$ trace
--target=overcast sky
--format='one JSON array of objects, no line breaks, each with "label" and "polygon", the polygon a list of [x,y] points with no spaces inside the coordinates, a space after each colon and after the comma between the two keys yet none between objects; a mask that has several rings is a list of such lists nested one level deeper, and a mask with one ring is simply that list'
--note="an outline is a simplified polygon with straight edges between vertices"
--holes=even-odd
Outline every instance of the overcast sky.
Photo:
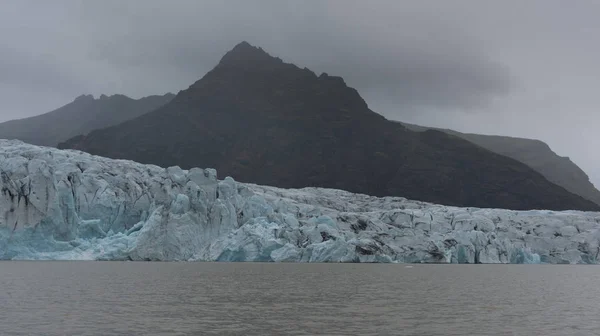
[{"label": "overcast sky", "polygon": [[600,93],[600,43],[600,0],[415,0],[411,1],[239,0],[208,1],[196,0],[85,0],[2,0],[0,4],[0,121],[44,113],[67,103],[80,94],[124,94],[134,97],[178,91],[186,88],[212,68],[224,53],[243,40],[262,47],[273,55],[316,71],[344,77],[349,85],[358,89],[373,110],[390,118],[463,131],[537,138],[546,141],[559,155],[568,156],[588,173],[596,185],[600,186],[600,157],[595,149],[600,142]]}]

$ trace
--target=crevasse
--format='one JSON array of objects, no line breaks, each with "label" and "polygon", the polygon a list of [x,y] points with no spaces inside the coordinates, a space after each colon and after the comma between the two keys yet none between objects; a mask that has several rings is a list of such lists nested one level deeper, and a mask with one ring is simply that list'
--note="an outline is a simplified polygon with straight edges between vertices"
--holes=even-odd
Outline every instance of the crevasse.
[{"label": "crevasse", "polygon": [[494,263],[597,263],[600,250],[600,214],[574,211],[559,212],[539,210],[523,211],[450,207],[392,197],[380,198],[323,188],[285,189],[238,183],[229,177],[218,181],[216,170],[195,168],[188,170],[172,167],[166,169],[124,160],[113,160],[84,153],[30,145],[14,140],[0,140],[0,259],[77,260],[236,261],[321,262]]}]

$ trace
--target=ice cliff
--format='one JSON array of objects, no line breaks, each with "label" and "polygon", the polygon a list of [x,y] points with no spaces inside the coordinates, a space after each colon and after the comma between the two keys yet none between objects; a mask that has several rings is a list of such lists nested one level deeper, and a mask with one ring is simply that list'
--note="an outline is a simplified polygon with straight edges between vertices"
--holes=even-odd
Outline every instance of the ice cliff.
[{"label": "ice cliff", "polygon": [[416,262],[463,263],[597,263],[600,250],[600,213],[505,210],[449,207],[397,198],[379,198],[328,189],[312,188],[292,190],[238,183],[229,177],[218,181],[216,170],[195,168],[188,171],[176,167],[164,168],[122,160],[113,160],[75,151],[66,151],[30,145],[17,141],[0,140],[0,259],[169,260],[324,262]]}]

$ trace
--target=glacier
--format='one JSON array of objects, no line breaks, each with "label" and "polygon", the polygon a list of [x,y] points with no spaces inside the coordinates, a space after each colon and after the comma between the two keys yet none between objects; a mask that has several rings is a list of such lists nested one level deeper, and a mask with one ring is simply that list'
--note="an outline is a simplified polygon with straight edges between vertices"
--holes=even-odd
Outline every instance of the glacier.
[{"label": "glacier", "polygon": [[600,213],[573,211],[556,212],[543,210],[521,211],[450,207],[396,197],[381,198],[324,188],[285,189],[237,182],[229,176],[219,181],[216,170],[195,168],[187,170],[176,167],[163,168],[129,161],[104,158],[77,151],[35,146],[15,140],[0,140],[0,260],[80,260],[334,262],[453,263],[548,263],[597,264],[600,251]]}]

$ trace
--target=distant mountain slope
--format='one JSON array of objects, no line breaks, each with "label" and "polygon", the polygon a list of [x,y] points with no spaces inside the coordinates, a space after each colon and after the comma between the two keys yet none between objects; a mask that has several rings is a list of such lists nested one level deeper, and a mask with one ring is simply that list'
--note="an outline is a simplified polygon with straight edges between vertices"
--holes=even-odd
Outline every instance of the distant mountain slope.
[{"label": "distant mountain slope", "polygon": [[170,93],[160,96],[150,96],[136,100],[123,95],[103,96],[95,100],[92,95],[84,95],[80,96],[70,103],[53,111],[37,116],[0,123],[0,138],[7,139],[17,139],[34,145],[56,146],[61,142],[79,134],[86,134],[93,130],[115,125],[127,120],[134,118],[151,111],[169,102],[176,95]]},{"label": "distant mountain slope", "polygon": [[288,188],[314,186],[328,187],[377,196],[393,195],[449,205],[518,209],[563,209],[600,210],[599,206],[552,183],[531,168],[515,160],[489,151],[462,139],[438,131],[414,132],[370,110],[356,90],[347,86],[342,78],[324,74],[317,76],[312,71],[288,64],[245,42],[239,44],[224,56],[216,67],[161,108],[118,125],[73,138],[61,144],[58,148],[75,148],[99,155],[167,166],[216,168],[223,176],[230,175],[241,181]]},{"label": "distant mountain slope", "polygon": [[547,144],[539,140],[502,136],[484,135],[468,133],[463,133],[447,129],[430,128],[412,124],[402,123],[406,127],[415,131],[425,131],[429,129],[435,129],[463,138],[491,151],[503,155],[510,157],[527,165],[539,172],[550,181],[560,186],[573,193],[581,196],[600,205],[600,191],[594,187],[587,174],[567,157],[562,157],[553,152]]}]

